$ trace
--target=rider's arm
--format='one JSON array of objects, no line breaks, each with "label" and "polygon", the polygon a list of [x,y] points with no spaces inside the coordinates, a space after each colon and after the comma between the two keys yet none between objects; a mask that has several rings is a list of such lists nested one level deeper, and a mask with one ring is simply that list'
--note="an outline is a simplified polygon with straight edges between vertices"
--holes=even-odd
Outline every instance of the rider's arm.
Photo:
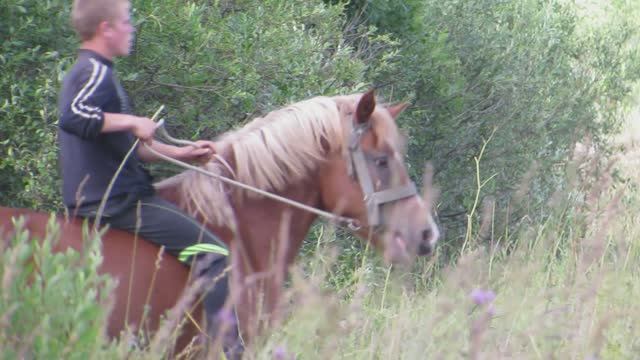
[{"label": "rider's arm", "polygon": [[104,65],[92,59],[81,67],[65,82],[60,100],[60,114],[59,125],[62,130],[75,135],[85,140],[95,140],[103,130],[105,118],[103,110],[112,98],[114,90],[106,79],[105,72],[109,71]]},{"label": "rider's arm", "polygon": [[123,131],[134,131],[137,123],[141,122],[140,117],[128,114],[116,113],[104,113],[103,124],[100,132],[103,133]]},{"label": "rider's arm", "polygon": [[[195,142],[193,146],[191,145],[181,147],[165,144],[154,140],[150,145],[153,150],[171,158],[185,162],[204,162],[209,161],[212,155],[216,153],[215,143],[207,140],[200,140]],[[138,146],[137,154],[144,161],[153,161],[162,160],[162,158],[152,152],[145,146]]]},{"label": "rider's arm", "polygon": [[[183,148],[175,146],[162,143],[156,140],[154,140],[150,145],[152,149],[162,154],[175,159],[183,160],[186,150]],[[138,146],[137,153],[140,159],[146,162],[150,162],[162,160],[160,157],[153,153],[148,149],[144,146]]]},{"label": "rider's arm", "polygon": [[60,117],[59,124],[62,130],[75,135],[85,140],[95,140],[102,133],[125,131],[130,131],[136,136],[144,140],[150,140],[155,129],[155,124],[150,119],[127,114],[107,112],[107,110],[114,107],[114,102],[117,97],[117,92],[110,78],[110,70],[103,63],[90,59],[74,73],[63,87],[63,91],[60,101]]}]

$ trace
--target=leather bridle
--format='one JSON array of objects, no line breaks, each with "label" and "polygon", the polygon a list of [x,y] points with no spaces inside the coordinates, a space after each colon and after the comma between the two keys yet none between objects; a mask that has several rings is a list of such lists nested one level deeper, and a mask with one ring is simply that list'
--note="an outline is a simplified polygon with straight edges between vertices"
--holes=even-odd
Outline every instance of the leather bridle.
[{"label": "leather bridle", "polygon": [[406,184],[382,190],[376,191],[367,165],[367,161],[361,147],[361,141],[364,134],[371,129],[370,121],[358,124],[353,120],[353,128],[348,143],[348,157],[347,161],[349,174],[354,180],[358,181],[364,194],[364,200],[367,211],[368,226],[375,232],[384,230],[386,224],[382,215],[382,210],[383,206],[418,194],[414,182],[410,181]]}]

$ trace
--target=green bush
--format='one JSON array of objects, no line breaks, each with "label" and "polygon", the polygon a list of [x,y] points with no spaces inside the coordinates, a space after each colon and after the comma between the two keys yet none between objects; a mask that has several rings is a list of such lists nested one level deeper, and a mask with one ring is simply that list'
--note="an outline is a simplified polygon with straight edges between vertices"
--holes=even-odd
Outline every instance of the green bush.
[{"label": "green bush", "polygon": [[189,2],[177,8],[172,1],[137,1],[135,17],[139,29],[133,56],[123,60],[121,69],[125,86],[130,90],[141,114],[151,114],[163,103],[166,107],[166,118],[171,133],[184,138],[210,138],[291,102],[322,94],[329,95],[353,91],[361,82],[364,66],[342,42],[341,32],[343,19],[341,6],[327,7],[320,1],[286,1],[280,0],[223,2],[212,4],[208,2]]},{"label": "green bush", "polygon": [[58,119],[56,103],[59,83],[73,56],[73,35],[68,25],[69,2],[60,0],[42,2],[31,0],[8,0],[0,3],[0,37],[2,41],[0,47],[0,117],[0,191],[0,204],[6,205],[52,209],[60,205],[56,142],[56,124]]},{"label": "green bush", "polygon": [[53,216],[47,227],[47,235],[43,240],[32,237],[26,229],[22,218],[16,220],[15,234],[9,238],[0,240],[0,244],[6,244],[0,257],[0,276],[2,283],[0,290],[0,344],[3,359],[78,359],[99,358],[101,354],[111,351],[106,340],[106,318],[110,310],[109,299],[112,283],[106,276],[97,274],[97,270],[102,261],[99,237],[89,238],[82,253],[72,250],[54,254],[51,249],[59,239],[59,228]]},{"label": "green bush", "polygon": [[[350,2],[349,13],[364,27],[375,27],[377,34],[387,34],[400,43],[382,51],[365,43],[359,50],[368,53],[385,55],[383,68],[374,63],[367,76],[395,98],[408,99],[414,104],[400,120],[409,134],[409,159],[415,172],[421,171],[424,161],[433,160],[436,171],[436,183],[441,184],[440,215],[449,231],[447,242],[456,252],[465,237],[467,217],[474,205],[478,187],[477,174],[481,183],[480,199],[489,196],[497,201],[497,221],[508,227],[519,223],[524,216],[535,218],[545,214],[544,205],[552,193],[563,186],[562,166],[573,144],[589,135],[595,147],[603,148],[605,137],[619,130],[624,102],[638,76],[638,27],[630,11],[635,5],[616,4],[600,14],[598,27],[592,19],[584,17],[576,4],[559,1],[496,1],[375,0]],[[526,204],[513,203],[513,195],[525,176],[531,170],[528,188],[531,194]],[[486,144],[479,166],[474,162]],[[496,232],[504,231],[504,226],[497,226]]]}]

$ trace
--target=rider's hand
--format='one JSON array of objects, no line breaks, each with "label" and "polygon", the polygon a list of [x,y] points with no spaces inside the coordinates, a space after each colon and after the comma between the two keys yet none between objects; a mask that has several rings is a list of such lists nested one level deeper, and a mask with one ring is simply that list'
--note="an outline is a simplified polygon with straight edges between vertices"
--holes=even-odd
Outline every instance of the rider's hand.
[{"label": "rider's hand", "polygon": [[150,119],[145,117],[136,117],[132,120],[133,124],[133,128],[132,131],[134,135],[144,142],[150,142],[153,138],[153,136],[157,127],[156,123]]},{"label": "rider's hand", "polygon": [[186,161],[192,161],[201,163],[205,163],[211,160],[211,158],[216,152],[215,147],[215,143],[210,141],[204,140],[200,140],[195,142],[198,147],[190,146],[186,146],[180,149],[182,150],[181,158]]}]

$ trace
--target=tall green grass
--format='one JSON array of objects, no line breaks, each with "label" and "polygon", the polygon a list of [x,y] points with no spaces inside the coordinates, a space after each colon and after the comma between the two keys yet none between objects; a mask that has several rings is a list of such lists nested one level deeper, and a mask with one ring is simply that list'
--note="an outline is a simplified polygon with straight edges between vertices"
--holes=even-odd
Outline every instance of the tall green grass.
[{"label": "tall green grass", "polygon": [[[351,281],[340,281],[341,287],[328,286],[335,275],[332,261],[312,261],[311,271],[294,270],[288,295],[291,313],[281,327],[263,338],[261,343],[252,349],[251,358],[354,359],[640,359],[640,310],[635,304],[640,294],[640,226],[640,204],[637,188],[638,174],[627,172],[625,181],[620,180],[620,172],[626,169],[624,162],[603,159],[593,151],[579,153],[568,168],[569,185],[555,195],[549,205],[546,220],[540,223],[524,223],[519,232],[511,234],[495,234],[491,229],[493,211],[489,211],[473,225],[479,228],[469,239],[467,247],[455,260],[444,264],[438,257],[418,264],[412,272],[370,270],[370,260],[352,270]],[[317,244],[322,259],[331,258],[332,250]]]}]

